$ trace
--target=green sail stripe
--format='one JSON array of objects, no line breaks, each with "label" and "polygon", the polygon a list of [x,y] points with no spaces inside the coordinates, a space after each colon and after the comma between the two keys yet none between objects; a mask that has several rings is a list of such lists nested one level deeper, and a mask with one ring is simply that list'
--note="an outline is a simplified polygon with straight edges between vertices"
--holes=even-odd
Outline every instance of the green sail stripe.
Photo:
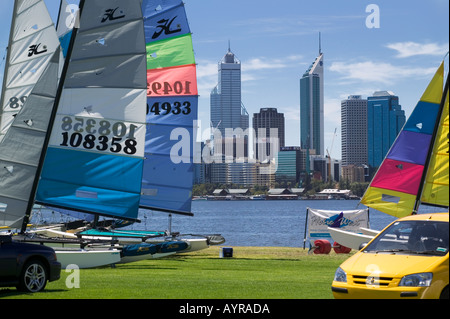
[{"label": "green sail stripe", "polygon": [[184,65],[195,64],[195,59],[193,49],[191,33],[180,36],[171,38],[147,44],[147,69],[153,69]]}]

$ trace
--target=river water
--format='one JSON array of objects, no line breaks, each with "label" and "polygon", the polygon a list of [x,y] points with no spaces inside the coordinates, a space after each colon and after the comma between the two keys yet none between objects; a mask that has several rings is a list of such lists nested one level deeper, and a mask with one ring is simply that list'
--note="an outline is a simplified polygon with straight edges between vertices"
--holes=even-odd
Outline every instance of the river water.
[{"label": "river water", "polygon": [[[255,200],[237,201],[192,201],[192,207],[193,217],[178,215],[172,215],[171,228],[172,232],[179,232],[183,234],[220,234],[225,237],[226,241],[224,245],[235,246],[270,246],[303,247],[306,213],[307,207],[328,210],[349,210],[365,208],[364,204],[357,207],[359,201],[351,200]],[[131,226],[132,229],[157,230],[161,232],[170,228],[168,214],[159,212],[147,211],[141,211],[139,215],[141,222]],[[372,229],[380,230],[389,224],[395,217],[370,209],[369,213],[370,225]],[[435,212],[443,210],[431,207],[422,206],[420,212]],[[52,213],[49,222],[60,222],[60,213]]]}]

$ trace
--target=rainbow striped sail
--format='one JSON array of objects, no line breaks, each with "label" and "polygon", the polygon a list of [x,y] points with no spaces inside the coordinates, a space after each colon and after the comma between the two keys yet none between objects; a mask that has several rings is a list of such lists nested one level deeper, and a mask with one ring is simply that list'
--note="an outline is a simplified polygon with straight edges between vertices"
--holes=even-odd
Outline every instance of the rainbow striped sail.
[{"label": "rainbow striped sail", "polygon": [[398,217],[402,217],[416,213],[420,203],[448,207],[449,201],[449,185],[448,104],[448,81],[444,98],[443,93],[444,64],[442,63],[415,108],[381,165],[363,197],[360,203],[380,211]]},{"label": "rainbow striped sail", "polygon": [[196,67],[191,34],[186,15],[184,4],[181,0],[143,0],[143,7],[147,55],[147,114],[146,121],[147,127],[145,151],[144,171],[142,183],[141,208],[191,215],[191,205],[193,178],[193,156],[194,124],[197,119],[198,97],[196,74]]}]

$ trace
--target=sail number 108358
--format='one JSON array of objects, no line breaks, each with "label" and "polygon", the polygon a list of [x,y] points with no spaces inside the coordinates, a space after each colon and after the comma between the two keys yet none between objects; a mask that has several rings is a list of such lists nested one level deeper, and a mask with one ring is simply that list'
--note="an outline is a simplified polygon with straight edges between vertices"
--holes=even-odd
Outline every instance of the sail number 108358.
[{"label": "sail number 108358", "polygon": [[131,124],[128,126],[122,122],[111,122],[107,120],[89,119],[78,117],[73,118],[68,116],[62,118],[62,122],[61,126],[62,132],[62,143],[59,145],[65,147],[82,148],[89,150],[95,150],[103,152],[122,153],[129,155],[134,155],[137,151],[137,141],[135,137],[138,126]]}]

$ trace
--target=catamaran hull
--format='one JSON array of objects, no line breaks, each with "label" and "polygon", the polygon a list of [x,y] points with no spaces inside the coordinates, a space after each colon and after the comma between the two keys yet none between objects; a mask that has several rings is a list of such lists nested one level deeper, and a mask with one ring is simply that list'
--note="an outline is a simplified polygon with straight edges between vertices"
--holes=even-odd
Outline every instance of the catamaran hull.
[{"label": "catamaran hull", "polygon": [[156,259],[165,257],[176,254],[176,252],[172,252],[168,253],[161,253],[149,254],[137,256],[131,256],[121,257],[120,262],[118,262],[118,264],[122,264],[135,262],[152,259]]},{"label": "catamaran hull", "polygon": [[66,268],[70,265],[74,265],[80,269],[94,268],[119,263],[121,259],[120,252],[119,250],[86,250],[82,249],[72,250],[61,250],[57,248],[54,248],[55,252],[57,256],[57,260],[61,263],[62,268]]},{"label": "catamaran hull", "polygon": [[356,250],[360,250],[360,244],[367,243],[374,238],[374,235],[359,234],[357,233],[342,230],[336,228],[328,227],[328,230],[333,240],[343,246],[351,248]]}]

